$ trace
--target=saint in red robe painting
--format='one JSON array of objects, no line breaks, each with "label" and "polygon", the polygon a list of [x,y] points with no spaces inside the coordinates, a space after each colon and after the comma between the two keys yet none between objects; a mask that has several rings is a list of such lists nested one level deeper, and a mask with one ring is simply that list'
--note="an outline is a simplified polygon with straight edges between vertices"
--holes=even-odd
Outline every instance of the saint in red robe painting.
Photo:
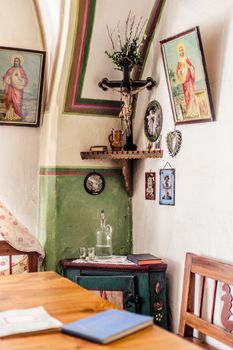
[{"label": "saint in red robe painting", "polygon": [[198,113],[199,115],[198,107],[198,103],[197,99],[195,95],[195,90],[194,86],[195,82],[195,69],[189,58],[188,59],[185,55],[185,51],[184,44],[180,42],[177,48],[180,56],[177,64],[176,73],[178,81],[182,84],[185,102],[185,109],[186,115],[191,117],[193,116],[197,116]]},{"label": "saint in red robe painting", "polygon": [[23,95],[24,89],[28,84],[28,78],[24,70],[21,65],[23,59],[17,56],[18,57],[14,57],[13,66],[7,70],[6,74],[3,77],[3,85],[5,90],[6,98],[6,111],[5,120],[22,120],[23,116],[23,110],[22,112],[23,102]]}]

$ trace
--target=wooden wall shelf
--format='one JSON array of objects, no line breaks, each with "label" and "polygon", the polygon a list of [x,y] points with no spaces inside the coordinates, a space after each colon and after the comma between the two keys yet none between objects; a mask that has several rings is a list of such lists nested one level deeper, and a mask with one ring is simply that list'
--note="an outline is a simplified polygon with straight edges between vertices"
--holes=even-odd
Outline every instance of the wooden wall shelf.
[{"label": "wooden wall shelf", "polygon": [[123,159],[134,159],[155,158],[160,158],[163,156],[163,152],[160,148],[156,150],[148,151],[144,150],[140,151],[139,150],[135,151],[122,151],[102,152],[81,152],[81,158],[84,159],[114,159],[118,160]]},{"label": "wooden wall shelf", "polygon": [[159,149],[149,151],[145,150],[129,151],[123,151],[101,152],[81,152],[81,159],[98,159],[107,160],[105,159],[112,160],[120,160],[122,164],[122,173],[124,178],[124,182],[126,190],[130,197],[132,196],[133,192],[132,180],[133,176],[133,160],[139,159],[154,158],[163,158],[163,150]]}]

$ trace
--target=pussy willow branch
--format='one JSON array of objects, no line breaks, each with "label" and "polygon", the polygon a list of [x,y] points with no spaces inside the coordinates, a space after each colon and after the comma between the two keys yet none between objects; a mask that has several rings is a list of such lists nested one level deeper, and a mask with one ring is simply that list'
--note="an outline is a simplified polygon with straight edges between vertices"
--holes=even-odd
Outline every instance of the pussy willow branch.
[{"label": "pussy willow branch", "polygon": [[122,48],[122,43],[120,34],[120,30],[119,23],[117,25],[117,34],[119,43],[121,48]]},{"label": "pussy willow branch", "polygon": [[[138,39],[140,37],[145,26],[148,20],[146,19],[144,22],[138,35]],[[143,40],[143,39],[142,38],[142,40]]]},{"label": "pussy willow branch", "polygon": [[114,31],[110,31],[109,27],[107,26],[109,25],[106,25],[108,34],[109,37],[114,51],[115,49],[115,48],[113,40],[113,36],[112,38],[113,34]]},{"label": "pussy willow branch", "polygon": [[134,24],[135,20],[135,16],[134,14],[133,19],[131,23],[130,29],[129,42],[131,41],[131,40],[133,29]]},{"label": "pussy willow branch", "polygon": [[127,17],[125,31],[125,42],[127,40],[128,36],[128,25],[131,13],[131,11],[130,9],[128,16]]},{"label": "pussy willow branch", "polygon": [[137,37],[137,33],[142,20],[142,16],[141,16],[137,26],[136,29],[134,37],[135,40]]}]

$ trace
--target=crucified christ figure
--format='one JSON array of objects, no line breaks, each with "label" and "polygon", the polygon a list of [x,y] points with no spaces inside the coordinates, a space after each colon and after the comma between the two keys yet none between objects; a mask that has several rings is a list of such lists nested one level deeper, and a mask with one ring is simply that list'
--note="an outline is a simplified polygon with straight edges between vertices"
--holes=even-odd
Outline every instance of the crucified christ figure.
[{"label": "crucified christ figure", "polygon": [[136,150],[137,146],[133,142],[132,128],[133,102],[133,96],[141,91],[146,88],[150,91],[155,85],[156,87],[156,83],[150,76],[145,80],[134,80],[130,79],[130,71],[131,61],[126,57],[122,60],[123,74],[123,80],[119,81],[110,81],[106,78],[102,79],[99,83],[99,87],[105,91],[109,89],[115,91],[121,95],[122,106],[119,115],[121,119],[122,129],[122,133],[126,133],[126,143],[123,150]]},{"label": "crucified christ figure", "polygon": [[126,137],[131,135],[131,121],[133,109],[132,106],[133,100],[133,96],[141,91],[146,88],[149,88],[153,86],[153,83],[150,81],[145,85],[136,89],[132,89],[130,91],[128,88],[118,89],[111,87],[108,86],[103,83],[102,86],[107,89],[110,89],[116,92],[121,94],[121,98],[122,104],[121,110],[119,114],[119,118],[121,118],[122,132],[122,134],[126,133]]}]

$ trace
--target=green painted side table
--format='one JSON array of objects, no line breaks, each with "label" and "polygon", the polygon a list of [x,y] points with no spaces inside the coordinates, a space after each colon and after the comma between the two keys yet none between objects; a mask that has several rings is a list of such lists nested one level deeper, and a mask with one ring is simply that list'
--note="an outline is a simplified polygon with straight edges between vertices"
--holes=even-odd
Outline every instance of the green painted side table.
[{"label": "green painted side table", "polygon": [[[155,324],[167,329],[168,328],[166,288],[166,273],[167,265],[163,262],[158,264],[141,266],[127,261],[125,257],[121,258],[125,258],[125,262],[114,262],[110,260],[87,261],[78,259],[76,260],[65,259],[60,262],[62,268],[63,276],[82,286],[87,289],[99,291],[100,295],[106,298],[113,303],[119,304],[119,294],[122,295],[122,307],[129,311],[153,316]],[[118,291],[118,297],[113,295]],[[114,303],[113,297],[118,301]]]}]

